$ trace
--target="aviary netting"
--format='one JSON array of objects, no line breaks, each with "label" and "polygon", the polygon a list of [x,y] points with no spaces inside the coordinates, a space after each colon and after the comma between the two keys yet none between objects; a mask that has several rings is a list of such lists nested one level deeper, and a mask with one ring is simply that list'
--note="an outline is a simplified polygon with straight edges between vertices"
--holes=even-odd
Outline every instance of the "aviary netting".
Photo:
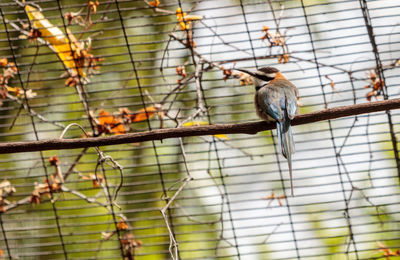
[{"label": "aviary netting", "polygon": [[[399,189],[400,166],[398,140],[399,107],[400,26],[396,19],[400,12],[399,1],[334,0],[252,1],[176,0],[27,1],[5,0],[0,3],[0,172],[0,257],[12,259],[276,259],[317,259],[331,257],[335,259],[394,259],[400,256]],[[290,197],[287,165],[277,149],[275,134],[274,125],[259,121],[253,107],[254,88],[250,77],[234,68],[256,69],[265,66],[276,66],[299,88],[301,114],[293,120],[296,149],[293,165],[295,197]]]}]

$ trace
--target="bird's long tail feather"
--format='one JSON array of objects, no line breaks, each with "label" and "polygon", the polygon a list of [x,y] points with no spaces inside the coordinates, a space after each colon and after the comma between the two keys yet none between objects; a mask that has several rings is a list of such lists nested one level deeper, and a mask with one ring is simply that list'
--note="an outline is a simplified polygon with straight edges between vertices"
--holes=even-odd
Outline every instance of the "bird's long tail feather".
[{"label": "bird's long tail feather", "polygon": [[291,128],[289,119],[288,121],[281,122],[277,122],[277,130],[278,142],[282,155],[287,159],[290,177],[291,190],[291,194],[293,197],[293,190],[292,169],[292,163],[291,159],[292,155],[295,151],[295,147]]}]

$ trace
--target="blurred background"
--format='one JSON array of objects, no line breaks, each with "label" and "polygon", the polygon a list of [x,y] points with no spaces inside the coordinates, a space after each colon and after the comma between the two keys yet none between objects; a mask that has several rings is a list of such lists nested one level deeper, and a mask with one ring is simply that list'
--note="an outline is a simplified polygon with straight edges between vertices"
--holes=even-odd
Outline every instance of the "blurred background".
[{"label": "blurred background", "polygon": [[[5,154],[0,155],[0,256],[12,259],[340,259],[400,259],[400,204],[399,187],[400,165],[398,152],[399,112],[395,110],[326,121],[293,127],[296,150],[293,161],[294,197],[290,197],[288,165],[276,145],[276,130],[250,135],[243,134],[179,138],[101,147],[104,156],[99,156],[96,148]],[[301,114],[334,107],[399,97],[400,28],[399,24],[400,4],[395,0],[214,1],[210,0],[152,1],[135,0],[63,1],[36,0],[24,3],[35,9],[35,17],[29,19],[22,2],[1,0],[0,63],[2,70],[0,121],[0,141],[5,142],[59,138],[68,124],[77,123],[92,136],[108,135],[203,124],[258,122],[253,103],[254,88],[249,79],[231,68],[255,69],[266,66],[276,67],[299,88]],[[84,67],[84,73],[62,61],[64,55],[70,55]],[[64,138],[76,138],[84,136],[80,128],[73,126],[65,132]],[[66,42],[56,43],[57,35]],[[63,172],[64,182],[59,179],[59,172]]]}]

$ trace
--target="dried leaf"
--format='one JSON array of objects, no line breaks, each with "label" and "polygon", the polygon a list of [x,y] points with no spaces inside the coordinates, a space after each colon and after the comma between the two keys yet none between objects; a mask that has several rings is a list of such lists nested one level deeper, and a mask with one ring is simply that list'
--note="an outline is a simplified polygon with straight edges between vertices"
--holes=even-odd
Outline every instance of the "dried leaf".
[{"label": "dried leaf", "polygon": [[30,89],[26,91],[23,95],[27,96],[25,97],[29,99],[36,97],[37,95],[37,93],[32,91],[32,89]]},{"label": "dried leaf", "polygon": [[278,57],[278,62],[279,64],[283,63],[284,64],[289,62],[290,60],[290,55],[286,53]]},{"label": "dried leaf", "polygon": [[65,81],[65,85],[69,87],[73,87],[79,84],[79,82],[80,82],[78,77],[70,77]]},{"label": "dried leaf", "polygon": [[190,15],[184,15],[183,19],[187,22],[190,21],[195,21],[203,19],[203,18],[202,16]]},{"label": "dried leaf", "polygon": [[369,101],[371,101],[372,97],[375,97],[377,100],[377,98],[381,93],[384,83],[385,82],[378,77],[377,77],[376,73],[372,71],[369,71],[367,74],[369,85],[364,86],[364,88],[372,88],[372,90],[366,94],[366,99]]},{"label": "dried leaf", "polygon": [[129,228],[129,227],[121,217],[119,221],[117,224],[117,228],[119,231],[126,230]]},{"label": "dried leaf", "polygon": [[124,134],[126,131],[122,118],[116,117],[113,115],[102,109],[100,112],[98,119],[98,123],[96,126],[99,133],[103,133],[110,134],[110,133],[118,135],[120,134]]},{"label": "dried leaf", "polygon": [[[26,96],[28,99],[35,97],[37,94],[30,89],[25,92],[20,88],[18,87],[14,87],[6,86],[7,92],[5,93],[15,93],[16,98],[17,97],[22,96],[23,98],[26,94]],[[4,94],[3,98],[7,97]]]},{"label": "dried leaf", "polygon": [[94,189],[95,188],[99,188],[101,183],[103,183],[104,178],[102,178],[104,177],[98,174],[97,175],[95,174],[88,174],[90,175],[85,175],[81,176],[81,179],[86,180],[91,180],[93,184]]},{"label": "dried leaf", "polygon": [[143,108],[135,112],[134,113],[131,118],[132,118],[132,122],[139,122],[144,121],[151,118],[158,112],[158,108],[155,106],[151,106],[153,107],[146,107],[146,109]]},{"label": "dried leaf", "polygon": [[186,77],[187,75],[185,70],[185,66],[181,65],[182,66],[177,66],[176,69],[176,74],[182,76],[182,77]]},{"label": "dried leaf", "polygon": [[381,90],[384,83],[383,79],[381,82],[381,80],[377,80],[373,85],[373,89],[377,91],[380,91]]},{"label": "dried leaf", "polygon": [[324,75],[326,76],[324,77],[330,81],[330,85],[333,91],[336,91],[335,84],[335,83],[328,75]]},{"label": "dried leaf", "polygon": [[31,42],[36,41],[38,37],[42,37],[42,35],[40,31],[36,29],[31,29],[27,35],[26,38]]},{"label": "dried leaf", "polygon": [[266,200],[270,200],[270,201],[268,205],[270,205],[275,198],[278,202],[281,207],[283,204],[282,200],[286,198],[287,197],[283,194],[284,195],[278,195],[280,196],[276,195],[272,190],[271,195],[269,195],[262,198]]},{"label": "dried leaf", "polygon": [[226,69],[222,67],[223,75],[224,75],[223,80],[225,81],[230,78],[233,74],[231,69]]},{"label": "dried leaf", "polygon": [[[61,60],[64,64],[66,68],[70,69],[73,76],[78,74],[83,77],[86,77],[86,73],[82,70],[82,66],[80,66],[75,62],[74,57],[74,53],[79,52],[82,47],[75,39],[70,41],[62,31],[47,20],[41,12],[37,9],[29,5],[25,5],[25,10],[27,14],[31,24],[34,30],[38,30],[40,33],[42,38],[50,44]],[[70,32],[69,37],[73,36]]]},{"label": "dried leaf", "polygon": [[114,231],[112,232],[102,232],[101,235],[102,239],[105,240],[109,240],[116,232]]},{"label": "dried leaf", "polygon": [[149,5],[154,8],[159,6],[160,5],[160,1],[158,0],[154,0],[156,1],[151,1],[150,0]]},{"label": "dried leaf", "polygon": [[[11,185],[11,182],[7,180],[3,180],[0,184],[0,206],[4,206],[5,200],[8,196],[12,195],[16,191],[15,187]],[[5,212],[5,208],[4,207],[2,211]]]},{"label": "dried leaf", "polygon": [[262,31],[264,34],[260,39],[264,40],[270,38],[269,27],[264,25],[262,29]]},{"label": "dried leaf", "polygon": [[41,197],[45,195],[50,196],[50,188],[49,184],[45,183],[41,183],[39,184],[35,184],[34,190],[33,191],[30,197],[30,203],[33,204],[40,204],[41,202]]},{"label": "dried leaf", "polygon": [[33,194],[31,195],[29,200],[31,204],[40,204],[41,202],[40,195]]},{"label": "dried leaf", "polygon": [[179,6],[176,11],[176,17],[179,24],[181,28],[181,30],[185,31],[186,30],[190,30],[191,28],[191,21],[195,21],[200,20],[204,17],[192,15],[187,15],[187,13],[186,12],[182,12],[182,10]]},{"label": "dried leaf", "polygon": [[178,66],[174,69],[176,69],[176,74],[182,77],[180,78],[182,79],[178,79],[177,82],[179,85],[183,79],[187,76],[185,69],[185,66],[181,65],[182,66]]},{"label": "dried leaf", "polygon": [[20,97],[21,92],[23,92],[20,88],[16,87],[11,87],[7,86],[7,92],[11,92],[16,94],[14,95],[18,97],[19,95]]},{"label": "dried leaf", "polygon": [[119,116],[121,117],[125,124],[130,124],[132,121],[132,115],[133,113],[127,108],[119,108]]},{"label": "dried leaf", "polygon": [[240,72],[238,77],[241,85],[244,85],[249,86],[247,85],[252,85],[253,83],[251,76],[249,74]]},{"label": "dried leaf", "polygon": [[55,166],[59,164],[59,160],[58,156],[53,156],[49,158],[49,161],[50,165]]},{"label": "dried leaf", "polygon": [[122,237],[121,240],[121,244],[124,245],[124,248],[134,248],[139,247],[143,244],[142,243],[140,240],[135,240],[133,234],[129,233],[128,233]]},{"label": "dried leaf", "polygon": [[7,58],[0,58],[0,65],[1,67],[5,67],[8,63],[8,62]]},{"label": "dried leaf", "polygon": [[100,125],[104,125],[108,124],[109,125],[118,124],[118,120],[116,120],[114,116],[113,116],[108,112],[102,109],[100,112],[99,117],[99,121]]},{"label": "dried leaf", "polygon": [[14,78],[15,74],[18,72],[18,68],[16,67],[14,62],[8,62],[8,63],[3,71],[3,75],[1,77],[1,84],[8,84],[8,82],[10,78]]},{"label": "dried leaf", "polygon": [[127,133],[126,132],[126,130],[124,124],[121,122],[111,129],[111,133],[116,134],[114,135],[119,135]]},{"label": "dried leaf", "polygon": [[390,256],[400,256],[400,249],[394,251],[390,249],[383,243],[379,241],[377,241],[377,242],[379,249],[378,251],[380,251],[384,253],[384,257],[388,260],[390,259]]},{"label": "dried leaf", "polygon": [[95,14],[96,14],[97,10],[98,5],[99,7],[99,3],[98,1],[92,2],[94,1],[90,1],[89,0],[88,5],[91,11]]}]

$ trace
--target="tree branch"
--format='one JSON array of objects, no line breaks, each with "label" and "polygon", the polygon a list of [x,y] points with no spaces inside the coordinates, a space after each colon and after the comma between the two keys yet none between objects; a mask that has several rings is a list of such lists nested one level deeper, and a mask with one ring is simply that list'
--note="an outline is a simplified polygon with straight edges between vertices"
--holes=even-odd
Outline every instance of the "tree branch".
[{"label": "tree branch", "polygon": [[[103,137],[89,138],[63,139],[54,139],[37,141],[15,142],[0,143],[0,154],[53,150],[73,149],[90,147],[122,144],[172,138],[221,134],[255,134],[261,131],[275,129],[275,122],[256,122],[237,124],[224,124],[188,127],[162,129],[158,129],[150,131]],[[299,125],[349,116],[389,110],[400,108],[400,98],[390,100],[371,102],[347,106],[342,106],[296,116],[292,121],[292,125]]]}]

